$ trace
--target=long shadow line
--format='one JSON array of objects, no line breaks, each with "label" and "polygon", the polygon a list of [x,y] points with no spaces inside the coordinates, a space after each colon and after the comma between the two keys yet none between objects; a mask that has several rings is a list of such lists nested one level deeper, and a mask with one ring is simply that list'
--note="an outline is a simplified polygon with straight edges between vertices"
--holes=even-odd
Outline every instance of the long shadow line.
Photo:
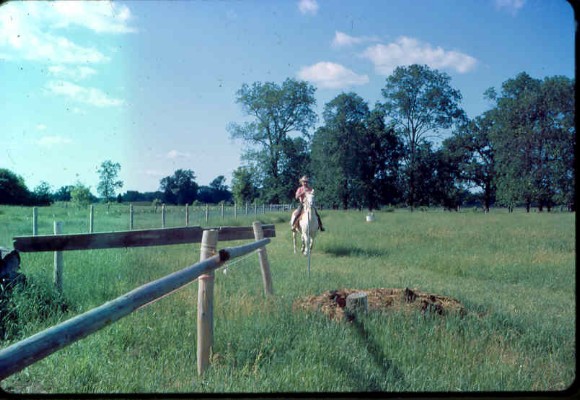
[{"label": "long shadow line", "polygon": [[364,322],[359,318],[352,318],[351,323],[355,331],[360,342],[365,345],[376,367],[382,372],[383,376],[392,376],[394,380],[399,382],[403,386],[405,383],[404,375],[398,367],[387,357],[382,348],[369,331],[365,327]]}]

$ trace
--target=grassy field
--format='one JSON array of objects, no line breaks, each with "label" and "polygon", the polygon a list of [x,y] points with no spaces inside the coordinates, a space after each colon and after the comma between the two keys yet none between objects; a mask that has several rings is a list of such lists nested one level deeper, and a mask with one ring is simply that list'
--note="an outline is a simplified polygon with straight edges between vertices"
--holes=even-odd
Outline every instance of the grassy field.
[{"label": "grassy field", "polygon": [[[196,376],[196,322],[197,282],[52,355],[0,383],[4,390],[21,393],[201,392],[205,393],[338,392],[398,392],[557,391],[566,389],[576,379],[575,218],[575,213],[511,213],[495,210],[490,213],[396,212],[375,212],[376,222],[367,223],[363,212],[322,211],[327,231],[318,236],[312,256],[311,275],[308,279],[306,257],[293,255],[286,213],[257,215],[263,222],[276,224],[277,236],[267,248],[272,271],[275,297],[265,299],[256,255],[234,261],[227,274],[217,271],[215,286],[215,327],[213,365],[203,377]],[[197,262],[199,258],[199,244],[144,248],[77,251],[64,253],[64,295],[60,299],[51,288],[53,254],[49,253],[22,253],[22,268],[29,281],[28,289],[16,293],[14,308],[20,323],[11,327],[12,338],[0,343],[1,348],[123,294],[140,285]],[[294,300],[336,288],[387,288],[413,288],[458,299],[469,312],[464,316],[427,316],[401,312],[371,313],[353,323],[331,321],[320,313],[293,310]],[[51,234],[53,219],[64,221],[64,233],[87,232],[88,212],[58,206],[39,209],[39,234]],[[0,207],[0,245],[10,245],[12,236],[30,235],[32,210],[18,207]],[[96,208],[95,231],[128,229],[126,208],[114,207],[108,215],[103,205]],[[136,217],[135,228],[159,227],[159,215],[145,210]],[[210,225],[250,225],[255,216],[209,220]],[[181,211],[174,209],[167,226],[183,225]],[[223,248],[242,243],[228,242],[217,246]]]}]

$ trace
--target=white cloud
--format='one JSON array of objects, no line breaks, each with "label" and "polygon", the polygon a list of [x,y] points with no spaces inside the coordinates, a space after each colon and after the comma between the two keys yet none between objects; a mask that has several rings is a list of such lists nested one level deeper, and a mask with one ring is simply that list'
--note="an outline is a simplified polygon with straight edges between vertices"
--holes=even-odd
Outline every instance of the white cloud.
[{"label": "white cloud", "polygon": [[424,64],[436,69],[450,69],[460,73],[465,73],[474,69],[477,63],[476,58],[460,52],[445,50],[440,47],[433,48],[429,43],[424,43],[412,38],[402,36],[395,41],[386,45],[379,44],[368,47],[362,54],[362,56],[372,61],[375,67],[375,71],[380,74],[389,75],[398,66],[407,66],[413,64]]},{"label": "white cloud", "polygon": [[320,62],[310,66],[301,68],[298,74],[298,78],[315,83],[321,88],[337,89],[355,85],[362,85],[368,83],[369,79],[367,75],[359,75],[342,65],[330,62]]},{"label": "white cloud", "polygon": [[66,67],[61,65],[56,65],[48,67],[49,73],[57,77],[66,78],[72,79],[77,81],[82,80],[86,78],[96,74],[97,72],[95,69],[85,66]]},{"label": "white cloud", "polygon": [[495,3],[496,9],[501,10],[505,10],[514,15],[523,7],[526,1],[527,0],[495,0]]},{"label": "white cloud", "polygon": [[189,153],[181,152],[180,152],[176,150],[170,150],[166,155],[167,158],[171,159],[184,158],[188,158],[192,156]]},{"label": "white cloud", "polygon": [[129,26],[128,23],[132,18],[131,12],[127,6],[116,4],[111,1],[70,1],[56,1],[49,3],[52,7],[54,15],[50,16],[54,19],[53,24],[54,28],[63,28],[72,25],[78,25],[91,30],[97,33],[120,33],[135,32],[135,29]]},{"label": "white cloud", "polygon": [[84,87],[65,81],[49,81],[44,87],[51,93],[64,96],[78,102],[100,107],[119,106],[125,103],[123,100],[112,98],[100,90],[95,88],[90,88]]},{"label": "white cloud", "polygon": [[53,135],[47,135],[49,136],[44,136],[37,140],[36,144],[43,147],[50,147],[68,144],[72,143],[72,140],[63,136]]},{"label": "white cloud", "polygon": [[135,31],[127,25],[131,17],[130,10],[124,5],[118,5],[108,1],[72,1],[34,2],[12,2],[3,6],[0,15],[0,53],[2,58],[8,60],[23,60],[45,62],[57,62],[62,64],[73,63],[79,64],[108,62],[109,58],[96,48],[75,43],[59,33],[60,29],[75,25],[90,30],[96,33],[122,33]]},{"label": "white cloud", "polygon": [[340,47],[351,46],[353,45],[371,41],[378,41],[378,38],[374,37],[363,36],[359,37],[354,37],[349,35],[342,32],[336,31],[332,44],[333,47]]},{"label": "white cloud", "polygon": [[304,14],[316,15],[318,10],[319,6],[316,0],[300,0],[298,4],[298,7],[301,13]]},{"label": "white cloud", "polygon": [[36,127],[37,130],[42,131],[47,129],[47,126],[43,124],[37,124]]}]

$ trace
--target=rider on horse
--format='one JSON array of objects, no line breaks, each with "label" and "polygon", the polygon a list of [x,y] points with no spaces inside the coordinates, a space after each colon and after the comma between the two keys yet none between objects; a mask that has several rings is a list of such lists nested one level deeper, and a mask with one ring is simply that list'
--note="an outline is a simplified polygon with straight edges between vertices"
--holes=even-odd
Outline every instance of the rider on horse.
[{"label": "rider on horse", "polygon": [[[298,221],[303,209],[303,201],[304,203],[306,193],[312,192],[314,190],[309,185],[309,180],[308,176],[304,176],[298,181],[302,184],[297,190],[295,196],[296,199],[299,200],[299,204],[298,208],[294,212],[292,216],[291,225],[293,230],[298,228]],[[316,209],[314,209],[316,216],[318,220],[318,225],[321,231],[326,231],[323,227],[321,219]]]}]

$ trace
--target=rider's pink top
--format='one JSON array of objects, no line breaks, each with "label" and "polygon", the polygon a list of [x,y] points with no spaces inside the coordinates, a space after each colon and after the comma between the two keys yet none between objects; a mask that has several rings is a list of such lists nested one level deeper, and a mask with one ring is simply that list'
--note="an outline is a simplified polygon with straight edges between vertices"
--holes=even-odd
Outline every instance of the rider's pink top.
[{"label": "rider's pink top", "polygon": [[309,187],[302,186],[298,188],[296,192],[295,197],[297,199],[302,203],[304,202],[305,194],[305,193],[310,192],[312,192],[313,188]]}]

